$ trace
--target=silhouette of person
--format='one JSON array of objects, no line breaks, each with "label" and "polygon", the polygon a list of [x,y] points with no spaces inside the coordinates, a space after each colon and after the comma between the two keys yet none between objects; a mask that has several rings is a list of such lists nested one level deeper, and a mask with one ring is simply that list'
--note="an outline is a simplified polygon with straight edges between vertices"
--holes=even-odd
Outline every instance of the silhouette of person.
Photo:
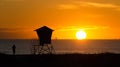
[{"label": "silhouette of person", "polygon": [[14,44],[12,47],[13,55],[15,55],[16,50],[16,46]]}]

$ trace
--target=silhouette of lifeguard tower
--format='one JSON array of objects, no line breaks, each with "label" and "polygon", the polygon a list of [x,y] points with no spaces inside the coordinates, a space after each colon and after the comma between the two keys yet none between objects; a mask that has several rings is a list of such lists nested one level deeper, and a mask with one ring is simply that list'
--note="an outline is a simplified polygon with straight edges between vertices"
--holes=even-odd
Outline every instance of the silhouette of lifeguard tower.
[{"label": "silhouette of lifeguard tower", "polygon": [[36,54],[36,53],[41,54],[51,54],[55,53],[55,51],[51,43],[51,39],[52,33],[54,30],[51,29],[46,26],[44,26],[35,30],[37,33],[39,39],[38,40],[39,44],[38,42],[38,45],[33,45],[33,53]]}]

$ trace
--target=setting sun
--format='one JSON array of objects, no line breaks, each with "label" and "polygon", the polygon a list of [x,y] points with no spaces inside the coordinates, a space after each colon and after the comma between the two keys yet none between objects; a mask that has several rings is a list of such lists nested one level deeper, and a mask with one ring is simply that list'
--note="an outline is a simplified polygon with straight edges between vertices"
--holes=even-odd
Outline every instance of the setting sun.
[{"label": "setting sun", "polygon": [[82,40],[80,39],[85,39],[86,37],[86,32],[81,30],[76,33],[76,38]]}]

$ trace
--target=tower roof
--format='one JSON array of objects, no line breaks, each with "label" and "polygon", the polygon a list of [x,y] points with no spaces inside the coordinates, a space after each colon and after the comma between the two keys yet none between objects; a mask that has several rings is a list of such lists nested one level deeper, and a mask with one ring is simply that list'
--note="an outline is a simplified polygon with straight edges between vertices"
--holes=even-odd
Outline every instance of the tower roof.
[{"label": "tower roof", "polygon": [[35,30],[36,31],[47,31],[45,30],[50,31],[55,31],[46,26],[42,26],[44,27],[41,27]]}]

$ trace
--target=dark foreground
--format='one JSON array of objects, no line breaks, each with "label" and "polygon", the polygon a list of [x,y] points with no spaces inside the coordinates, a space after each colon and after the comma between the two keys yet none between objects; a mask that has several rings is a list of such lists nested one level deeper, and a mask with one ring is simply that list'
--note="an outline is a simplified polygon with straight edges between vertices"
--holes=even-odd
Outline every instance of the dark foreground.
[{"label": "dark foreground", "polygon": [[59,55],[0,55],[0,67],[120,67],[120,54],[61,54]]}]

